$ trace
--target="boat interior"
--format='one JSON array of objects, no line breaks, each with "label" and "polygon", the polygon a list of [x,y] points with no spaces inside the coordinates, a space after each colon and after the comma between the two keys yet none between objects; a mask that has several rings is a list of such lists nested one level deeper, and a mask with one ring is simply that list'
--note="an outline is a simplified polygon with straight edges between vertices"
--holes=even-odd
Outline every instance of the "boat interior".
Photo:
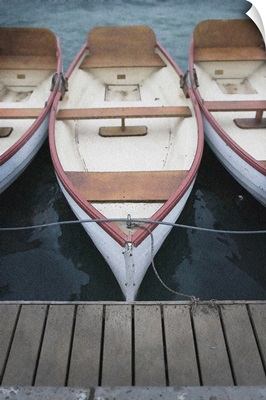
[{"label": "boat interior", "polygon": [[[57,51],[56,38],[52,32],[46,29],[38,28],[0,28],[0,103],[1,107],[0,134],[0,152],[3,153],[24,134],[44,107],[50,93],[52,78],[57,68]],[[24,116],[22,112],[27,109]]]},{"label": "boat interior", "polygon": [[[266,123],[266,118],[263,118],[263,113],[266,109],[266,58],[265,45],[258,29],[251,20],[207,20],[200,23],[195,29],[193,37],[194,41],[193,54],[195,74],[199,87],[200,94],[206,105],[210,110],[217,121],[236,142],[257,160],[264,162],[266,158],[266,137],[265,133]],[[262,146],[257,146],[256,143],[262,143]],[[212,35],[206,33],[212,31]]]},{"label": "boat interior", "polygon": [[[69,80],[69,90],[65,95],[57,115],[56,132],[56,142],[60,160],[68,176],[88,200],[97,203],[97,207],[105,215],[103,200],[114,203],[138,203],[149,202],[149,207],[156,211],[161,203],[165,202],[183,180],[191,167],[197,147],[197,126],[190,100],[186,98],[179,84],[179,76],[156,46],[156,41],[153,31],[146,27],[124,27],[123,33],[118,27],[110,28],[96,28],[89,33],[87,49]],[[161,184],[163,172],[165,186]]]},{"label": "boat interior", "polygon": [[[192,118],[194,111],[190,101],[180,88],[179,76],[161,51],[156,46],[156,41],[153,31],[146,27],[121,27],[96,28],[88,34],[88,47],[79,62],[78,67],[69,78],[69,89],[60,105],[57,117],[55,139],[60,161],[69,178],[89,201],[93,202],[105,216],[113,207],[123,209],[120,214],[124,216],[130,202],[135,210],[137,204],[143,204],[145,199],[148,210],[148,215],[152,215],[170,196],[182,182],[192,165],[198,144],[196,117]],[[162,176],[165,184],[163,189]],[[106,201],[109,205],[106,210]],[[147,216],[147,210],[143,213]]]}]

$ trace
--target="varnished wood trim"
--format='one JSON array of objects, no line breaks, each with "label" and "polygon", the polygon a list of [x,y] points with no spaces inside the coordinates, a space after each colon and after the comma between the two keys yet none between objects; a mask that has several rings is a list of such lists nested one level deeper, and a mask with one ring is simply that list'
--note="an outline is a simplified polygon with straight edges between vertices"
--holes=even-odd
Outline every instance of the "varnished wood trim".
[{"label": "varnished wood trim", "polygon": [[123,118],[141,118],[164,117],[189,117],[192,115],[189,107],[185,106],[174,107],[173,105],[168,107],[137,107],[115,108],[99,108],[63,109],[59,110],[57,116],[57,120],[74,119],[100,119]]},{"label": "varnished wood trim", "polygon": [[0,119],[34,119],[38,117],[41,113],[44,110],[41,108],[4,108],[0,109]]},{"label": "varnished wood trim", "polygon": [[205,101],[204,104],[210,112],[220,112],[229,111],[227,112],[236,111],[255,111],[262,110],[262,111],[266,110],[266,100],[258,101],[246,101],[242,100],[244,101]]},{"label": "varnished wood trim", "polygon": [[65,172],[68,178],[76,189],[90,202],[97,201],[166,201],[178,188],[188,174],[187,170],[179,171],[148,171],[126,172],[77,172],[73,171]]}]

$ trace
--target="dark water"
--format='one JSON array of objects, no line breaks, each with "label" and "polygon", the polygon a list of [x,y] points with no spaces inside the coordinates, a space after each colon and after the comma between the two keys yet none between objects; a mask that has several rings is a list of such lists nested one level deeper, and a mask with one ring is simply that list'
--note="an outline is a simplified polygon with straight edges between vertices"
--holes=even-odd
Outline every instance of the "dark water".
[{"label": "dark water", "polygon": [[[57,0],[15,1],[0,1],[0,26],[37,26],[48,27],[60,37],[65,70],[86,39],[88,31],[96,25],[137,25],[146,24],[153,28],[159,41],[169,52],[183,70],[187,70],[189,43],[194,27],[201,19],[218,18],[244,18],[251,4],[244,0],[205,0],[184,1],[164,0],[131,1],[115,0],[78,1]],[[0,300],[86,300],[90,301],[105,300],[123,300],[120,290],[109,268],[80,225],[66,225],[12,232],[0,232]],[[265,235],[238,235],[202,232],[190,229],[174,228],[155,259],[155,265],[164,282],[175,290],[194,295],[202,299],[266,299],[266,266]],[[232,179],[206,146],[203,159],[194,189],[178,222],[193,226],[227,230],[254,230],[266,228],[266,210]],[[47,141],[37,156],[25,173],[0,197],[0,226],[25,226],[75,219],[59,189],[54,174]],[[137,300],[176,300],[183,299],[162,288],[151,267],[145,277]]]}]

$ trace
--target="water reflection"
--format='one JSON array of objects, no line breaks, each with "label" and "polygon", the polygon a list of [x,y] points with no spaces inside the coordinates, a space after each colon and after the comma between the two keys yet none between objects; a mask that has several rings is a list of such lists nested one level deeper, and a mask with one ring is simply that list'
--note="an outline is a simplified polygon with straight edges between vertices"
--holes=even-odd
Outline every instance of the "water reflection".
[{"label": "water reflection", "polygon": [[[0,300],[14,300],[18,299],[31,300],[56,300],[60,301],[89,300],[124,300],[119,287],[109,268],[83,229],[80,225],[60,225],[51,227],[39,228],[30,230],[10,232],[1,232],[0,265],[1,269],[0,284]],[[49,151],[48,142],[46,142],[38,156],[19,179],[6,191],[1,195],[1,205],[0,226],[31,226],[60,221],[76,220],[60,190],[54,174]]]},{"label": "water reflection", "polygon": [[[17,299],[32,300],[124,300],[121,291],[110,269],[83,229],[80,225],[61,225],[52,227],[12,232],[1,232],[0,264],[1,262],[0,295],[1,300],[13,300]],[[176,291],[196,296],[202,299],[266,299],[266,275],[264,269],[266,259],[264,235],[243,236],[215,233],[208,233],[192,229],[174,228],[155,259],[155,264],[160,275],[166,284]],[[218,229],[237,230],[263,229],[266,225],[265,209],[261,206],[243,189],[235,182],[206,147],[203,161],[192,193],[178,222],[188,225]],[[1,226],[34,225],[51,222],[76,219],[62,195],[55,178],[47,142],[38,156],[24,174],[1,197]],[[185,299],[169,292],[161,285],[150,266],[140,289],[138,300],[170,300]]]},{"label": "water reflection", "polygon": [[[265,264],[266,260],[265,243],[265,235],[236,235],[220,233],[209,233],[192,229],[174,228],[171,234],[164,244],[161,252],[155,257],[155,265],[164,282],[175,291],[194,296],[203,300],[216,299],[266,299],[266,283]],[[194,188],[178,222],[182,224],[221,230],[260,230],[266,228],[266,216],[265,209],[229,175],[206,146],[204,152],[204,156]],[[162,300],[166,298],[170,300],[185,300],[186,298],[172,294],[162,287],[151,268],[145,278],[139,294],[140,300]]]}]

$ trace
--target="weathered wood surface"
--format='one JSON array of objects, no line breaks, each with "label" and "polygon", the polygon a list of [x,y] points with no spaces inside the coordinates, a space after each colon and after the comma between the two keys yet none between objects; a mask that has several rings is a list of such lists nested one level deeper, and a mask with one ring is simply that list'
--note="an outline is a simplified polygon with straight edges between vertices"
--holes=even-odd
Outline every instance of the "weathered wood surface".
[{"label": "weathered wood surface", "polygon": [[148,171],[104,172],[70,171],[66,172],[67,176],[79,193],[81,193],[89,202],[96,201],[165,201],[169,199],[183,182],[189,171],[185,170],[174,170],[172,171]]},{"label": "weathered wood surface", "polygon": [[167,354],[168,372],[169,385],[174,386],[179,385],[183,386],[192,385],[200,385],[200,381],[196,351],[194,339],[190,309],[190,305],[180,305],[174,306],[170,305],[163,307],[163,311],[165,332],[166,354]]},{"label": "weathered wood surface", "polygon": [[155,52],[156,43],[157,44],[154,32],[148,26],[142,26],[112,27],[109,26],[105,27],[97,27],[91,30],[88,35],[87,45],[89,50],[89,55],[85,57],[80,67],[86,69],[84,68],[137,67],[155,67],[159,68],[167,66],[166,65],[159,55]]},{"label": "weathered wood surface", "polygon": [[262,61],[266,59],[266,54],[263,48],[257,47],[248,47],[210,47],[194,48],[194,62],[229,61],[234,61],[232,62],[241,61]]},{"label": "weathered wood surface", "polygon": [[229,386],[234,384],[232,373],[230,367],[229,356],[227,353],[225,338],[218,310],[214,307],[206,305],[196,307],[194,314],[193,319],[199,362],[201,377],[205,385],[213,386],[214,381],[216,386]]},{"label": "weathered wood surface", "polygon": [[100,369],[102,326],[103,328],[103,307],[100,305],[81,305],[77,308],[75,324],[75,333],[73,340],[71,355],[71,362],[69,366],[68,385],[71,386],[83,386],[85,382],[91,382],[92,385],[98,385],[98,378]]},{"label": "weathered wood surface", "polygon": [[149,305],[144,307],[138,305],[134,307],[135,333],[135,382],[136,386],[166,386],[164,351],[162,324],[162,319],[160,306],[153,306]]},{"label": "weathered wood surface", "polygon": [[235,61],[239,60],[243,61],[248,60],[266,60],[266,55],[263,44],[263,39],[259,30],[253,22],[254,21],[241,19],[237,20],[230,19],[228,20],[209,20],[201,21],[196,27],[193,34],[194,44],[194,60],[197,61]]},{"label": "weathered wood surface", "polygon": [[265,336],[266,324],[266,302],[230,302],[200,303],[193,307],[186,301],[160,304],[144,303],[34,303],[1,303],[0,308],[0,386],[65,386],[78,387],[101,386],[233,386],[243,386],[266,385],[266,340]]}]

